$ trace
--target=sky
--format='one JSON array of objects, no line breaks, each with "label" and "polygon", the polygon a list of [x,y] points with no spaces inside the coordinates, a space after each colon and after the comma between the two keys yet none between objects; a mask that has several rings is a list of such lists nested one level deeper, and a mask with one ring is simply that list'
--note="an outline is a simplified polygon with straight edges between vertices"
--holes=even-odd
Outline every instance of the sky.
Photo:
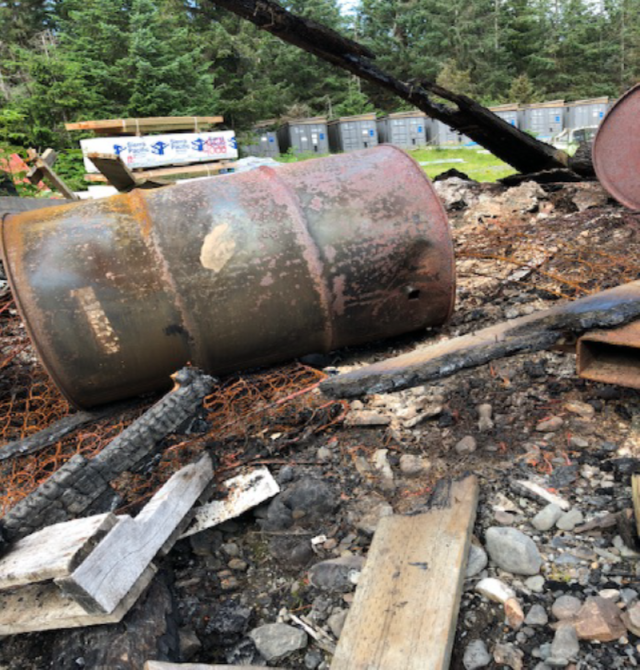
[{"label": "sky", "polygon": [[344,15],[352,11],[357,5],[359,0],[338,0],[338,4],[339,4]]}]

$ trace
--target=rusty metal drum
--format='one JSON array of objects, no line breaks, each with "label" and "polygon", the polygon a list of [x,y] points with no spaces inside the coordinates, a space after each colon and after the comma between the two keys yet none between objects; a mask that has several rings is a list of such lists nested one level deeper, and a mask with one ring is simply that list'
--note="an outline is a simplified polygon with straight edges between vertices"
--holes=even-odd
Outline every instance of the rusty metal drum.
[{"label": "rusty metal drum", "polygon": [[610,109],[599,128],[593,146],[593,162],[597,177],[602,185],[618,202],[634,210],[640,210],[640,83],[627,91]]},{"label": "rusty metal drum", "polygon": [[444,323],[452,312],[455,290],[455,272],[451,237],[444,209],[422,169],[405,153],[389,145],[373,149],[232,175],[226,175],[6,217],[1,230],[6,270],[20,310],[45,367],[67,398],[77,406],[85,408],[169,386],[169,375],[188,362],[216,375],[275,363],[313,352],[326,352]]}]

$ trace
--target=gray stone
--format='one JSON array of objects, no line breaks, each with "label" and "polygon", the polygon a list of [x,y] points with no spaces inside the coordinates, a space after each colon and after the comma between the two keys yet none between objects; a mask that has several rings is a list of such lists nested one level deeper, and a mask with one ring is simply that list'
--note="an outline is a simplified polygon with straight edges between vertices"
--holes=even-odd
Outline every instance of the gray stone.
[{"label": "gray stone", "polygon": [[580,449],[588,447],[590,443],[586,439],[582,437],[577,435],[573,435],[569,440],[569,446],[572,448],[576,448]]},{"label": "gray stone", "polygon": [[407,477],[416,477],[422,474],[426,470],[428,465],[422,457],[411,454],[403,454],[400,458],[399,463],[399,467],[402,474]]},{"label": "gray stone", "polygon": [[536,431],[541,432],[555,432],[561,428],[564,424],[562,417],[554,416],[540,422],[536,426]]},{"label": "gray stone", "polygon": [[558,505],[551,503],[543,508],[542,510],[535,515],[531,522],[534,527],[537,530],[542,532],[550,530],[556,523],[563,514],[562,510]]},{"label": "gray stone", "polygon": [[555,633],[551,646],[551,655],[547,661],[548,664],[556,667],[560,666],[559,661],[564,660],[563,666],[568,664],[569,660],[573,659],[578,655],[580,647],[576,631],[572,626],[566,625],[562,625]]},{"label": "gray stone", "polygon": [[488,558],[484,549],[481,546],[471,543],[470,548],[466,572],[466,578],[473,577],[478,574],[483,570],[484,570],[488,563]]},{"label": "gray stone", "polygon": [[179,637],[180,651],[183,659],[187,661],[193,658],[198,651],[202,648],[202,645],[194,630],[189,627],[179,629]]},{"label": "gray stone", "polygon": [[556,527],[560,530],[567,531],[571,531],[578,525],[582,524],[584,521],[583,513],[576,509],[572,509],[561,516],[556,523]]},{"label": "gray stone", "polygon": [[563,595],[556,599],[552,606],[551,611],[554,617],[559,620],[566,619],[575,616],[582,607],[582,601],[576,597],[569,595]]},{"label": "gray stone", "polygon": [[480,640],[474,640],[466,646],[463,658],[463,663],[466,670],[474,670],[488,666],[492,660],[484,641]]},{"label": "gray stone", "polygon": [[253,630],[249,634],[260,654],[264,657],[267,662],[277,661],[284,658],[297,651],[303,649],[307,646],[307,635],[304,631],[286,624],[281,623],[265,624]]},{"label": "gray stone", "polygon": [[314,670],[320,666],[324,659],[323,654],[319,650],[313,649],[308,651],[305,655],[304,660],[304,666],[306,670]]},{"label": "gray stone", "polygon": [[548,616],[546,611],[543,606],[538,604],[534,604],[530,609],[526,616],[525,620],[525,624],[535,626],[540,626],[548,624]]},{"label": "gray stone", "polygon": [[492,527],[487,530],[485,538],[485,545],[491,559],[498,567],[513,574],[524,575],[534,575],[539,573],[542,563],[542,559],[536,545],[532,539],[517,529],[506,527]]},{"label": "gray stone", "polygon": [[346,556],[335,559],[332,559],[315,564],[309,571],[309,577],[311,584],[315,587],[325,591],[345,593],[354,589],[365,561],[361,556]]},{"label": "gray stone", "polygon": [[476,441],[474,437],[469,435],[461,439],[455,446],[455,450],[458,454],[463,455],[467,455],[472,453],[476,451],[477,445]]},{"label": "gray stone", "polygon": [[478,416],[479,414],[478,428],[480,432],[488,432],[492,430],[494,426],[494,422],[492,419],[492,407],[490,404],[486,403],[478,406]]},{"label": "gray stone", "polygon": [[540,575],[536,575],[525,580],[525,586],[531,591],[536,593],[540,593],[544,589],[545,581],[544,577]]},{"label": "gray stone", "polygon": [[380,520],[385,517],[393,515],[393,509],[391,505],[385,501],[380,500],[376,498],[367,498],[360,502],[359,508],[362,513],[360,517],[355,522],[357,529],[369,536],[373,535],[377,527]]},{"label": "gray stone", "polygon": [[319,462],[327,462],[331,460],[332,454],[331,450],[325,446],[321,446],[317,451],[316,457]]},{"label": "gray stone", "polygon": [[327,621],[329,628],[337,640],[339,638],[344,627],[344,626],[348,612],[346,609],[336,608],[329,617]]}]

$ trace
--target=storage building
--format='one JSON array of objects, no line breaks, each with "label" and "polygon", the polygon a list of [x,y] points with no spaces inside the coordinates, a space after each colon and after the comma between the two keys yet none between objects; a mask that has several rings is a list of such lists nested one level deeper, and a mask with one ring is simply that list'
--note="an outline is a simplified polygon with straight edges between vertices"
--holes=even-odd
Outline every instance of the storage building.
[{"label": "storage building", "polygon": [[430,143],[437,146],[452,145],[460,145],[469,139],[467,138],[451,128],[444,123],[434,119],[430,119]]},{"label": "storage building", "polygon": [[520,129],[531,132],[540,138],[547,139],[560,133],[564,128],[564,124],[565,104],[563,100],[538,103],[523,106],[519,114],[520,124]]},{"label": "storage building", "polygon": [[378,119],[377,124],[379,141],[382,143],[388,143],[406,149],[411,149],[426,145],[428,138],[429,121],[425,114],[419,111],[406,111],[391,114],[383,118]]},{"label": "storage building", "polygon": [[348,152],[373,147],[378,145],[378,137],[376,117],[376,113],[371,113],[356,116],[342,117],[329,122],[329,144],[332,152]]},{"label": "storage building", "polygon": [[290,148],[296,153],[304,153],[329,154],[329,148],[327,126],[327,119],[324,117],[314,117],[305,119],[298,119],[290,121],[279,128],[277,134],[281,152],[287,152]]},{"label": "storage building", "polygon": [[280,151],[277,133],[275,129],[277,123],[275,119],[258,122],[253,128],[251,143],[243,146],[243,153],[246,155],[261,157],[269,157],[274,158],[280,155]]},{"label": "storage building", "polygon": [[575,101],[567,104],[565,116],[566,128],[573,129],[599,125],[607,112],[610,104],[609,97],[595,99]]},{"label": "storage building", "polygon": [[519,127],[519,116],[520,104],[505,104],[489,108],[491,111],[511,125],[517,128]]}]

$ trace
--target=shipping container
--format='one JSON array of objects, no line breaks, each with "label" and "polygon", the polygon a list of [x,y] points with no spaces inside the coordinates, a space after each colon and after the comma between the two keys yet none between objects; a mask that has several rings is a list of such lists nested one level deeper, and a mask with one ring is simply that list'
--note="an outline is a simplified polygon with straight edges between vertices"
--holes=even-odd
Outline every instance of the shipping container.
[{"label": "shipping container", "polygon": [[437,146],[454,145],[459,145],[471,140],[452,129],[444,123],[434,119],[430,119],[430,143]]},{"label": "shipping container", "polygon": [[529,132],[542,139],[549,139],[561,132],[564,128],[565,102],[561,100],[524,105],[519,113],[520,129]]},{"label": "shipping container", "polygon": [[331,151],[335,153],[342,152],[348,152],[370,148],[379,145],[376,118],[376,113],[371,113],[356,116],[342,117],[329,122],[328,126],[329,134],[329,144]]},{"label": "shipping container", "polygon": [[327,125],[327,119],[323,117],[315,117],[304,119],[298,119],[287,122],[278,129],[277,134],[281,152],[286,153],[290,148],[296,153],[314,153],[320,155],[329,153],[329,147]]},{"label": "shipping container", "polygon": [[392,144],[401,148],[408,149],[418,148],[427,144],[428,136],[429,121],[425,114],[419,111],[402,112],[394,113],[377,120],[378,136],[379,142],[384,143]]},{"label": "shipping container", "polygon": [[606,97],[602,98],[576,101],[567,104],[565,112],[565,122],[567,128],[572,129],[599,125],[608,111],[610,100]]},{"label": "shipping container", "polygon": [[249,156],[266,157],[277,158],[280,154],[279,143],[276,130],[277,123],[275,119],[258,122],[254,127],[251,135],[250,144],[242,145],[243,154]]},{"label": "shipping container", "polygon": [[489,108],[492,112],[514,127],[519,128],[519,118],[520,104],[505,104]]}]

